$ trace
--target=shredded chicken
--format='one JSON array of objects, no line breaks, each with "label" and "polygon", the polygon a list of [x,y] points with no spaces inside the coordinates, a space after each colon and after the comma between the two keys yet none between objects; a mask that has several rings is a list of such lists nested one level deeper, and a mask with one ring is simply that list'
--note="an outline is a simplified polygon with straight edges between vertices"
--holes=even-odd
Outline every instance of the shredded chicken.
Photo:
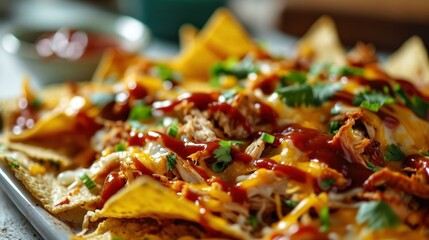
[{"label": "shredded chicken", "polygon": [[185,181],[191,183],[205,183],[204,178],[201,177],[191,165],[189,162],[177,156],[177,162],[176,167],[179,173],[181,178]]},{"label": "shredded chicken", "polygon": [[201,141],[213,141],[217,138],[215,132],[213,131],[214,127],[212,123],[204,116],[202,112],[196,109],[190,111],[189,115],[184,116],[184,121],[185,123],[183,127],[183,131],[184,135],[188,137],[188,139],[192,140]]},{"label": "shredded chicken", "polygon": [[253,142],[246,148],[245,153],[250,155],[253,158],[251,159],[256,159],[260,157],[265,148],[265,142],[260,138],[259,138]]}]

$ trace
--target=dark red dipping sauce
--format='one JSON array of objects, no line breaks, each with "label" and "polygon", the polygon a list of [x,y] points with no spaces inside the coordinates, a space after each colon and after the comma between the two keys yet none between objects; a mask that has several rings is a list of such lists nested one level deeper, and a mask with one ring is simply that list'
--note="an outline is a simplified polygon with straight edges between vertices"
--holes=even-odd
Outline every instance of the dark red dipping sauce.
[{"label": "dark red dipping sauce", "polygon": [[121,43],[120,39],[114,36],[100,33],[69,29],[59,29],[57,32],[51,32],[41,33],[35,42],[37,54],[44,58],[50,58],[55,57],[70,60],[75,60],[92,57],[102,54],[106,49],[113,48],[119,48]]}]

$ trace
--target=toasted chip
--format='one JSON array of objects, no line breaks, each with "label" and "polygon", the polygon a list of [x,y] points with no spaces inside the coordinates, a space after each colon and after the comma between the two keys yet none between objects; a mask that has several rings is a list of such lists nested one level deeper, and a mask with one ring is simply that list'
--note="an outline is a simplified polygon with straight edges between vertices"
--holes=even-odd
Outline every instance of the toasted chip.
[{"label": "toasted chip", "polygon": [[301,39],[298,43],[298,54],[300,57],[311,58],[315,61],[319,62],[323,62],[339,64],[346,64],[346,55],[339,38],[334,22],[329,16],[323,16],[317,20],[308,31]]},{"label": "toasted chip", "polygon": [[[91,204],[97,202],[99,197],[94,194],[84,187],[70,190],[66,187],[60,184],[56,178],[54,170],[48,171],[38,171],[42,168],[49,168],[51,164],[48,162],[43,165],[37,161],[32,160],[29,156],[19,152],[9,151],[0,152],[0,164],[9,165],[14,172],[18,179],[20,179],[25,186],[34,197],[42,203],[45,209],[54,214],[81,207],[91,209]],[[57,167],[53,166],[51,168],[55,169]],[[39,166],[35,169],[33,168]]]},{"label": "toasted chip", "polygon": [[179,28],[179,37],[180,45],[181,49],[184,49],[192,43],[196,38],[198,34],[198,29],[194,26],[190,24],[186,24]]},{"label": "toasted chip", "polygon": [[137,179],[126,188],[120,191],[107,201],[102,210],[97,210],[93,216],[91,216],[91,221],[95,221],[101,218],[138,218],[147,217],[165,219],[180,219],[199,223],[203,219],[210,228],[221,232],[226,235],[241,239],[248,239],[246,235],[228,224],[224,219],[217,217],[209,213],[201,214],[200,208],[193,203],[187,200],[179,198],[178,195],[155,180],[149,177],[144,176]]},{"label": "toasted chip", "polygon": [[427,50],[424,45],[422,40],[417,36],[413,36],[404,43],[396,52],[392,54],[386,62],[385,66],[385,70],[390,74],[395,77],[406,79],[410,81],[418,86],[428,86],[429,82],[429,61],[428,57]]},{"label": "toasted chip", "polygon": [[109,218],[99,224],[95,232],[81,237],[74,237],[74,239],[111,239],[115,237],[126,239],[149,239],[154,240],[163,239],[165,240],[172,239],[201,239],[203,232],[195,223],[178,220],[156,220],[148,218],[134,219],[121,219]]},{"label": "toasted chip", "polygon": [[187,77],[194,78],[200,78],[207,79],[210,67],[215,63],[229,57],[233,57],[240,58],[257,48],[256,45],[240,24],[227,9],[220,9],[215,12],[209,21],[201,32],[192,43],[184,49],[173,63],[173,67]]}]

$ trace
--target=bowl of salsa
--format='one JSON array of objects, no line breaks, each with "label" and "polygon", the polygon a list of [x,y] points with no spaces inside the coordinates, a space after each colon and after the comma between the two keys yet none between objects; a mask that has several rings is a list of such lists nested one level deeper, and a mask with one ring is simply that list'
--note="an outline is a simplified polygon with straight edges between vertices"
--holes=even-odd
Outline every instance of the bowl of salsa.
[{"label": "bowl of salsa", "polygon": [[149,41],[149,31],[143,23],[131,17],[118,15],[101,11],[96,9],[71,6],[73,7],[54,7],[49,11],[33,11],[30,15],[10,25],[6,34],[2,37],[1,42],[3,49],[16,59],[18,64],[40,85],[44,85],[68,81],[86,81],[90,80],[104,52],[110,49],[114,49],[129,52],[139,52]]}]

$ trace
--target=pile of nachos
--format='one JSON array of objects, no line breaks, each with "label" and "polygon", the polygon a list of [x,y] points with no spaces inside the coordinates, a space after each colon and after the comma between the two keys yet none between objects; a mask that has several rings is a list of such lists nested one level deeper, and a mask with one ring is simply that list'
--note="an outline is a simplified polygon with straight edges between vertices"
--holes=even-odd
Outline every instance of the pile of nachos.
[{"label": "pile of nachos", "polygon": [[369,239],[429,239],[429,63],[426,49],[418,37],[413,37],[383,63],[379,62],[373,46],[359,43],[347,53],[342,47],[332,20],[327,17],[320,18],[297,44],[295,57],[282,57],[280,53],[270,52],[251,38],[235,18],[226,9],[219,9],[201,31],[187,25],[181,31],[182,49],[178,55],[170,59],[159,60],[112,50],[106,53],[92,81],[85,83],[72,83],[49,87],[39,92],[32,91],[28,80],[24,80],[21,97],[3,102],[1,109],[4,129],[0,149],[0,167],[13,172],[39,203],[55,217],[74,216],[76,230],[71,239]]}]

